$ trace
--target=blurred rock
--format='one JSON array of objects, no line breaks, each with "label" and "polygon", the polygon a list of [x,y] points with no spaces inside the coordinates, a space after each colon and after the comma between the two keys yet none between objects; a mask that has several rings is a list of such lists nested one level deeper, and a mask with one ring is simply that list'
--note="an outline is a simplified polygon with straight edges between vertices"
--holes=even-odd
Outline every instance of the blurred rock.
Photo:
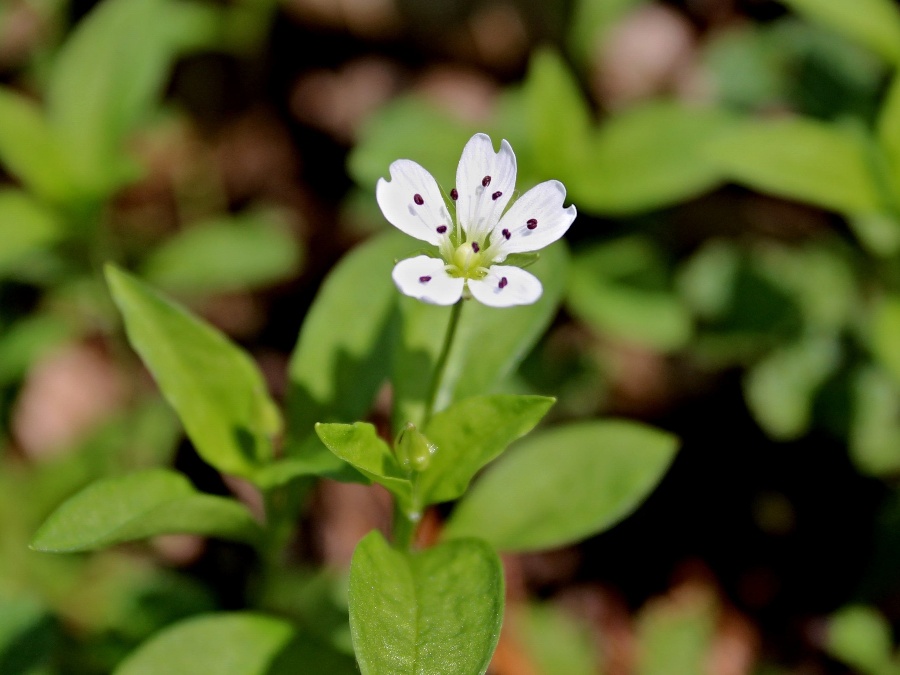
[{"label": "blurred rock", "polygon": [[481,123],[488,121],[492,114],[499,91],[497,83],[479,70],[455,65],[436,65],[423,73],[416,85],[415,89],[438,106],[466,122]]},{"label": "blurred rock", "polygon": [[15,437],[24,454],[33,459],[48,458],[66,450],[83,435],[124,405],[125,387],[120,375],[103,348],[93,344],[85,342],[66,346],[48,355],[35,364],[27,376],[12,413],[11,426]]},{"label": "blurred rock", "polygon": [[29,54],[39,42],[47,37],[47,27],[43,18],[36,8],[25,2],[14,0],[5,0],[7,6],[0,9],[1,18],[0,23],[0,69],[17,66],[27,60]]},{"label": "blurred rock", "polygon": [[283,0],[282,5],[286,12],[301,21],[334,29],[343,29],[358,35],[371,38],[383,38],[396,34],[401,26],[394,0]]},{"label": "blurred rock", "polygon": [[612,29],[596,57],[597,64],[591,85],[598,100],[607,108],[614,109],[625,107],[634,102],[655,95],[677,89],[676,84],[687,77],[696,43],[695,30],[687,19],[674,10],[659,4],[640,6]]},{"label": "blurred rock", "polygon": [[324,131],[340,142],[349,145],[355,141],[360,124],[395,93],[399,85],[400,76],[398,67],[388,59],[371,57],[352,60],[337,70],[317,69],[305,73],[295,82],[290,95],[290,109],[300,122]]},{"label": "blurred rock", "polygon": [[379,485],[366,486],[352,483],[339,483],[325,480],[321,482],[317,489],[315,500],[311,510],[313,546],[327,567],[342,569],[348,569],[356,544],[373,529],[377,529],[387,536],[392,521],[392,500],[390,494]]}]

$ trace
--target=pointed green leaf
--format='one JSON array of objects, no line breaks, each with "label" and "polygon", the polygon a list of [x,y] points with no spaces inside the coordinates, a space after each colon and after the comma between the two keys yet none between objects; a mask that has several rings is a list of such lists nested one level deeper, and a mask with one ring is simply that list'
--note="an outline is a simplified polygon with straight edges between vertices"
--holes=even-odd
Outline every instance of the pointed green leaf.
[{"label": "pointed green leaf", "polygon": [[349,593],[351,630],[354,648],[362,675],[404,674],[413,675],[436,675],[483,674],[487,669],[499,636],[504,600],[502,568],[495,552],[484,542],[469,539],[447,542],[419,553],[403,553],[392,549],[378,532],[372,532],[358,544],[351,564]]},{"label": "pointed green leaf", "polygon": [[164,396],[177,412],[199,454],[214,467],[226,473],[248,476],[272,457],[271,435],[280,427],[277,408],[267,392],[264,379],[251,358],[219,332],[126,273],[110,265],[106,269],[107,280],[113,297],[123,316],[129,340],[153,374]]},{"label": "pointed green leaf", "polygon": [[799,13],[859,42],[895,65],[900,65],[900,11],[891,0],[855,0],[849,3],[845,0],[781,0],[787,5]]},{"label": "pointed green leaf", "polygon": [[869,675],[878,675],[895,672],[892,630],[890,623],[879,612],[872,608],[858,605],[851,605],[843,608],[830,617],[827,633],[826,644],[827,652],[859,672]]},{"label": "pointed green leaf", "polygon": [[882,208],[863,142],[856,136],[834,125],[801,118],[746,122],[733,130],[716,136],[706,147],[708,154],[728,177],[765,193],[806,202],[824,208],[847,214],[879,212]]},{"label": "pointed green leaf", "polygon": [[809,336],[795,343],[776,349],[747,371],[744,381],[744,391],[747,404],[760,426],[773,437],[780,440],[794,439],[805,433],[810,423],[815,394],[840,363],[840,348],[832,336]]},{"label": "pointed green leaf", "polygon": [[[473,300],[465,301],[453,347],[449,356],[444,378],[438,393],[436,410],[440,410],[454,401],[495,391],[505,378],[512,374],[555,317],[567,278],[569,256],[564,243],[560,242],[542,250],[540,259],[528,269],[543,282],[543,296],[535,304],[502,309],[488,307]],[[450,315],[450,308],[430,305],[403,296],[400,301],[403,324],[403,334],[394,358],[395,427],[410,422],[419,424],[424,411],[424,403]]]},{"label": "pointed green leaf", "polygon": [[153,284],[171,292],[197,294],[249,289],[273,283],[286,278],[297,271],[299,260],[298,246],[285,228],[273,218],[265,214],[247,214],[237,217],[206,222],[191,227],[168,239],[145,259],[141,273]]},{"label": "pointed green leaf", "polygon": [[[378,390],[389,375],[394,313],[399,294],[391,278],[391,271],[397,259],[404,257],[417,247],[416,241],[398,232],[389,232],[372,240],[353,250],[329,274],[305,318],[289,367],[290,389],[288,397],[288,412],[291,452],[296,454],[301,443],[313,434],[315,422],[323,421],[350,421],[361,418],[368,410]],[[314,445],[307,446],[311,454],[317,450],[329,455],[313,435]]]},{"label": "pointed green leaf", "polygon": [[437,448],[427,469],[419,474],[418,490],[424,505],[456,499],[464,493],[472,479],[479,470],[502,453],[513,441],[523,436],[533,429],[554,403],[556,399],[539,396],[489,395],[468,398],[456,403],[434,416],[425,429],[425,435]]},{"label": "pointed green leaf", "polygon": [[175,55],[172,20],[166,0],[107,0],[97,5],[78,25],[58,54],[47,86],[47,104],[51,124],[65,145],[66,152],[79,171],[80,184],[102,196],[133,176],[133,167],[125,161],[121,144],[125,136],[148,114],[164,83],[171,58]]},{"label": "pointed green leaf", "polygon": [[179,622],[165,629],[146,642],[120,664],[114,675],[195,675],[202,673],[213,675],[266,675],[281,651],[287,647],[293,634],[293,627],[284,620],[257,614],[236,612],[198,616]]},{"label": "pointed green leaf", "polygon": [[452,538],[472,536],[482,538],[501,550],[520,551],[556,547],[576,541],[609,528],[634,510],[658,483],[674,457],[679,442],[671,434],[633,422],[614,420],[578,423],[552,429],[528,437],[489,470],[460,502],[445,530],[445,535]]},{"label": "pointed green leaf", "polygon": [[54,242],[62,236],[63,226],[58,215],[44,204],[22,190],[14,189],[1,189],[0,194],[0,241],[4,242],[0,248],[0,271],[5,271],[30,253]]},{"label": "pointed green leaf", "polygon": [[252,542],[259,537],[261,530],[246,508],[235,500],[197,492],[188,480],[177,472],[161,469],[150,469],[119,477],[103,479],[92,484],[62,504],[39,529],[31,544],[32,549],[51,552],[64,552],[93,550],[124,542],[170,533],[191,533]]},{"label": "pointed green leaf", "polygon": [[588,158],[579,171],[569,174],[566,183],[570,197],[580,210],[600,214],[627,214],[644,212],[695,197],[723,181],[722,171],[702,151],[704,142],[713,134],[721,133],[733,124],[732,116],[721,110],[692,107],[678,103],[662,101],[644,104],[610,117],[600,126],[588,149]]},{"label": "pointed green leaf", "polygon": [[666,268],[652,241],[638,237],[621,237],[612,242],[595,245],[581,252],[574,261],[566,299],[567,306],[573,315],[585,322],[601,334],[632,343],[664,351],[679,349],[689,340],[692,332],[691,318],[686,308],[671,289]]},{"label": "pointed green leaf", "polygon": [[34,103],[9,89],[0,87],[0,163],[11,173],[21,179],[23,183],[40,196],[52,201],[63,201],[73,196],[71,169],[67,163],[59,141],[45,120],[41,109]]},{"label": "pointed green leaf", "polygon": [[353,424],[325,423],[316,424],[315,429],[322,442],[338,457],[351,465],[369,479],[384,486],[404,502],[408,502],[411,495],[411,484],[390,448],[377,434],[375,427],[369,423],[357,422]]}]

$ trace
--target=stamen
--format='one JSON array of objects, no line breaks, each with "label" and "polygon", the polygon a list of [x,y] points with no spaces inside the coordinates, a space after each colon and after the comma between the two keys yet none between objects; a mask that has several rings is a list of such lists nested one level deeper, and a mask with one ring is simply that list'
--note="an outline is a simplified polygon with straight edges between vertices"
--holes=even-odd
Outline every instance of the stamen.
[{"label": "stamen", "polygon": [[424,284],[430,281],[432,277],[427,275],[425,276],[420,276],[419,279],[420,283]]},{"label": "stamen", "polygon": [[502,277],[499,282],[498,284],[498,288],[501,289],[505,288],[508,284],[508,281],[506,277]]},{"label": "stamen", "polygon": [[537,227],[538,223],[537,219],[532,218],[527,221],[526,225],[529,230],[533,230]]},{"label": "stamen", "polygon": [[497,191],[492,194],[492,200],[496,200],[503,195],[501,191]]},{"label": "stamen", "polygon": [[477,253],[480,251],[480,247],[478,243],[477,242],[473,242],[472,244],[472,248],[473,252]]},{"label": "stamen", "polygon": [[450,196],[453,201],[456,201],[458,198],[458,192],[456,188],[452,188],[450,192]]},{"label": "stamen", "polygon": [[416,193],[414,196],[414,202],[418,205],[420,206],[424,204],[424,200],[420,194]]},{"label": "stamen", "polygon": [[447,230],[447,226],[445,225],[441,225],[436,228],[436,231],[440,234],[444,234]]},{"label": "stamen", "polygon": [[502,229],[502,234],[508,241],[511,237],[511,232],[507,229]]},{"label": "stamen", "polygon": [[491,176],[488,175],[483,178],[482,182],[482,186],[485,187],[489,186],[491,182]]}]

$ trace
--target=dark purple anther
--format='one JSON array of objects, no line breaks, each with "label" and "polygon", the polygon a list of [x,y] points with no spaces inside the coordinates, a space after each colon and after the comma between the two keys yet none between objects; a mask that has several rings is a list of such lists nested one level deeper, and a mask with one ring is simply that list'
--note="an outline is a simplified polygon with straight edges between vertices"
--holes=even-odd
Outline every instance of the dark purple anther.
[{"label": "dark purple anther", "polygon": [[502,235],[508,240],[511,238],[511,234],[509,230],[507,229],[503,229],[502,231]]},{"label": "dark purple anther", "polygon": [[427,275],[425,276],[420,276],[419,279],[420,283],[424,284],[430,281],[432,277]]},{"label": "dark purple anther", "polygon": [[504,288],[508,285],[508,281],[506,277],[502,277],[499,282],[498,286],[499,290]]},{"label": "dark purple anther", "polygon": [[477,242],[473,242],[472,244],[472,248],[473,252],[477,253],[480,251],[480,247],[478,243]]},{"label": "dark purple anther", "polygon": [[424,200],[420,194],[416,193],[414,196],[414,201],[417,205],[421,205],[420,206],[424,204]]},{"label": "dark purple anther", "polygon": [[537,219],[532,218],[527,221],[526,225],[529,230],[533,230],[537,227],[538,223]]},{"label": "dark purple anther", "polygon": [[453,201],[456,201],[458,198],[458,192],[456,188],[452,188],[450,192],[450,196]]},{"label": "dark purple anther", "polygon": [[492,200],[496,200],[503,195],[501,191],[497,191],[492,194]]},{"label": "dark purple anther", "polygon": [[447,230],[447,226],[445,225],[441,225],[436,228],[436,231],[440,234],[444,234]]},{"label": "dark purple anther", "polygon": [[485,187],[489,186],[491,182],[491,176],[488,175],[483,178],[482,182],[482,186]]}]

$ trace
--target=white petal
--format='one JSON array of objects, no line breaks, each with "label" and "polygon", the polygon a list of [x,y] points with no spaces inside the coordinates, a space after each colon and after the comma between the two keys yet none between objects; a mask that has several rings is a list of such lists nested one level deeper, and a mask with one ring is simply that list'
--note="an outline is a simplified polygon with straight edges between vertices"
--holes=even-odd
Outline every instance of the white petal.
[{"label": "white petal", "polygon": [[456,188],[459,196],[456,205],[458,219],[469,241],[482,241],[499,220],[514,191],[516,175],[516,160],[514,152],[506,140],[502,140],[500,151],[495,153],[491,139],[485,134],[475,134],[465,146],[458,166]]},{"label": "white petal", "polygon": [[460,299],[462,294],[464,283],[464,279],[451,277],[445,270],[445,264],[443,260],[422,255],[413,258],[402,260],[395,265],[392,273],[392,277],[399,290],[406,295],[410,296],[431,304],[442,305],[452,305]]},{"label": "white petal", "polygon": [[[397,160],[390,165],[391,182],[379,178],[376,188],[376,199],[384,215],[389,222],[405,233],[418,239],[437,245],[442,238],[449,236],[453,223],[439,188],[431,174],[418,164],[410,160]],[[440,233],[436,230],[443,225],[446,229],[444,233]]]},{"label": "white petal", "polygon": [[468,280],[468,289],[476,299],[486,305],[497,307],[506,307],[531,304],[537,301],[542,293],[542,286],[540,281],[530,273],[520,268],[513,266],[494,265],[490,268],[487,276],[480,280]]},{"label": "white petal", "polygon": [[[550,180],[539,184],[527,192],[515,202],[494,229],[491,239],[491,247],[497,246],[501,253],[494,258],[501,261],[510,253],[535,251],[545,247],[562,237],[569,228],[577,214],[575,205],[563,208],[566,191],[564,185],[558,181]],[[528,228],[528,221],[534,221],[537,225],[532,229]]]}]

